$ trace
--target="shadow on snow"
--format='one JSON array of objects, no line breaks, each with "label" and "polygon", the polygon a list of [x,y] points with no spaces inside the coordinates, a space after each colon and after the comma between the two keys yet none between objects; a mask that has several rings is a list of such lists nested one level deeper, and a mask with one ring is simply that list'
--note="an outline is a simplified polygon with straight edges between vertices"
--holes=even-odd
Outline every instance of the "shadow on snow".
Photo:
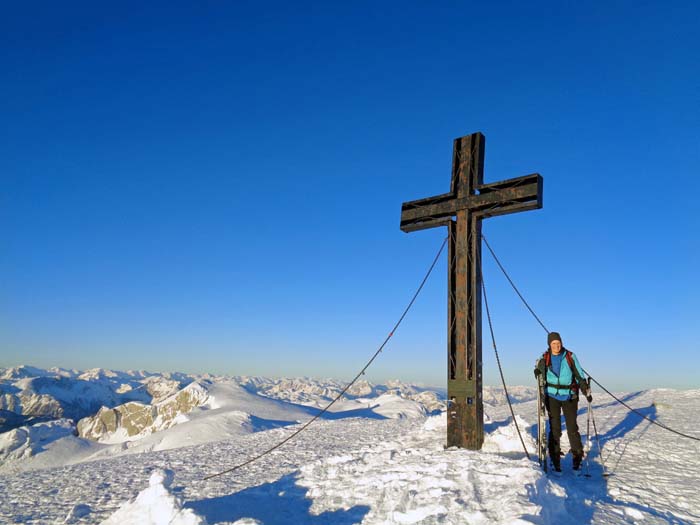
[{"label": "shadow on snow", "polygon": [[312,501],[306,497],[307,489],[296,484],[299,472],[286,475],[275,481],[252,487],[224,496],[198,500],[186,503],[185,507],[190,508],[197,514],[206,518],[208,524],[231,523],[243,518],[253,518],[267,525],[287,525],[291,523],[302,525],[348,525],[361,522],[370,509],[367,505],[358,505],[345,510],[328,511],[315,515],[310,512]]},{"label": "shadow on snow", "polygon": [[[622,461],[629,444],[640,439],[652,425],[637,414],[629,412],[622,420],[606,432],[599,435],[597,441],[592,424],[590,429],[591,435],[585,438],[593,440],[588,454],[582,466],[583,473],[589,473],[591,477],[571,477],[572,457],[568,453],[562,460],[562,469],[564,473],[561,478],[549,476],[549,480],[563,488],[566,495],[563,499],[551,494],[544,496],[550,501],[542,501],[543,494],[536,490],[529,491],[531,500],[544,506],[558,508],[577,523],[594,524],[594,511],[601,505],[608,505],[621,509],[631,509],[659,518],[672,525],[691,525],[690,521],[681,519],[673,515],[642,504],[619,500],[608,493],[608,478],[604,476],[604,469],[601,461],[605,462],[609,474],[615,477],[615,472]],[[656,416],[656,406],[651,405],[636,411],[653,420]],[[548,523],[552,517],[544,516],[528,516],[524,518],[534,523]],[[616,440],[615,448],[611,451],[609,449],[601,460],[601,448],[605,449],[605,444]],[[641,432],[627,438],[626,436],[641,425],[645,425]],[[532,425],[529,430],[532,436],[536,439],[538,425]],[[622,398],[625,402],[638,396],[638,392]],[[586,414],[587,406],[579,411],[579,415]],[[595,410],[609,405],[594,406],[594,417]],[[565,425],[563,425],[562,437],[566,435]],[[579,419],[579,430],[585,431],[581,424]],[[614,456],[615,464],[609,463]]]},{"label": "shadow on snow", "polygon": [[[608,505],[622,510],[627,509],[638,511],[662,519],[671,525],[692,525],[689,521],[683,520],[671,514],[637,503],[619,500],[608,493],[608,478],[604,477],[600,447],[605,448],[606,443],[616,441],[614,450],[607,449],[604,459],[609,471],[613,475],[623,459],[627,446],[643,436],[650,424],[635,413],[629,412],[622,420],[606,432],[599,435],[600,448],[591,427],[591,435],[586,440],[592,439],[591,447],[582,467],[583,471],[590,474],[590,478],[577,478],[570,475],[572,468],[570,453],[561,460],[564,474],[561,478],[549,477],[544,479],[561,486],[566,495],[561,497],[544,490],[546,481],[528,489],[530,499],[544,508],[543,516],[522,516],[526,521],[543,524],[558,520],[565,514],[577,523],[594,524],[594,511],[602,505]],[[282,477],[276,481],[248,488],[228,495],[189,502],[186,506],[205,518],[210,525],[233,522],[246,517],[256,519],[267,525],[281,525],[290,523],[316,525],[326,524],[343,525],[360,522],[370,510],[368,506],[360,505],[344,510],[327,511],[317,515],[311,514],[312,500],[306,497],[308,489],[295,484],[300,473],[296,472]],[[351,417],[385,419],[373,411],[373,406],[363,408],[324,414],[323,419],[341,419]],[[485,424],[484,431],[491,434],[501,427],[511,424],[512,418]],[[636,410],[652,420],[656,417],[656,407],[652,405]],[[318,414],[318,409],[296,404],[311,415]],[[628,434],[638,428],[640,424],[646,424],[642,431],[625,440]],[[621,398],[626,402],[637,397],[641,393],[633,393]],[[538,425],[533,425],[528,429],[535,440]],[[594,411],[611,405],[602,404],[594,406]],[[579,410],[579,415],[586,415],[587,405]],[[284,425],[285,421],[273,421],[273,425]],[[586,431],[578,420],[580,431]],[[609,463],[614,455],[615,464]],[[567,435],[564,424],[563,435]]]},{"label": "shadow on snow", "polygon": [[[320,420],[337,420],[349,418],[380,419],[387,419],[387,417],[373,411],[380,405],[375,405],[366,407],[336,412],[327,412],[320,416]],[[253,429],[255,432],[273,429],[293,425],[306,423],[306,421],[301,421],[279,420],[267,419],[251,415],[250,418]],[[296,408],[304,411],[312,417],[318,414],[320,410],[318,409],[301,405],[296,405],[288,403]]]}]

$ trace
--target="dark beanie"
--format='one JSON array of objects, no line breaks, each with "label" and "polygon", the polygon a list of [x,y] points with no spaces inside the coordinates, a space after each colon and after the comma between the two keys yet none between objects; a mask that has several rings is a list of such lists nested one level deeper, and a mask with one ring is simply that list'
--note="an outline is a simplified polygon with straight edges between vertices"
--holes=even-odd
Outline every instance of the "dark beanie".
[{"label": "dark beanie", "polygon": [[561,343],[561,337],[559,333],[557,332],[549,332],[547,339],[548,347],[550,346],[552,341],[559,340]]}]

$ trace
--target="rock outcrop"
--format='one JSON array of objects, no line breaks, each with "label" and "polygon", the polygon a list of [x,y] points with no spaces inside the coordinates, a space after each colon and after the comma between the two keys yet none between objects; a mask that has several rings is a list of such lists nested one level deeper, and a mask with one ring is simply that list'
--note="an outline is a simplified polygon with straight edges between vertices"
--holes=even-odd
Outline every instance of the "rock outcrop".
[{"label": "rock outcrop", "polygon": [[103,407],[111,408],[129,403],[140,404],[155,404],[178,392],[193,379],[181,374],[162,375],[143,372],[118,372],[97,368],[83,372],[58,368],[46,370],[28,366],[21,366],[0,370],[0,433],[32,422],[63,418],[76,420],[94,415]]},{"label": "rock outcrop", "polygon": [[95,416],[83,418],[78,422],[77,429],[80,436],[92,440],[108,443],[127,441],[169,428],[180,421],[181,417],[206,403],[209,398],[207,390],[199,383],[193,382],[183,389],[161,401],[152,405],[135,402],[131,402],[112,408],[102,407]]}]

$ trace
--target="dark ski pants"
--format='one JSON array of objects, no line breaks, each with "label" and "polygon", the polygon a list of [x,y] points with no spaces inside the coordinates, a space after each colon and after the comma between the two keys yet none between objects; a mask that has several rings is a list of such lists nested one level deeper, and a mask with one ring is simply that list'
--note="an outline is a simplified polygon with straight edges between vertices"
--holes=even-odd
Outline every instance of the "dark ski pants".
[{"label": "dark ski pants", "polygon": [[549,415],[550,429],[548,441],[549,452],[553,463],[556,465],[560,465],[560,440],[562,431],[561,424],[561,414],[563,411],[568,436],[572,452],[574,456],[583,456],[583,449],[580,435],[578,429],[577,420],[578,398],[566,401],[560,401],[554,398],[547,396],[547,410]]}]

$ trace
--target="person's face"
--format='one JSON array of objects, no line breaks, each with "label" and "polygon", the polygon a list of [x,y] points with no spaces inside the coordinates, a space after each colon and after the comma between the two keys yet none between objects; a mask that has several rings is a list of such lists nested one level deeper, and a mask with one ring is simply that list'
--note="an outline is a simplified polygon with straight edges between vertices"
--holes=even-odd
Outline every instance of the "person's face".
[{"label": "person's face", "polygon": [[554,355],[558,355],[561,351],[562,347],[562,343],[558,340],[555,340],[550,343],[550,347]]}]

